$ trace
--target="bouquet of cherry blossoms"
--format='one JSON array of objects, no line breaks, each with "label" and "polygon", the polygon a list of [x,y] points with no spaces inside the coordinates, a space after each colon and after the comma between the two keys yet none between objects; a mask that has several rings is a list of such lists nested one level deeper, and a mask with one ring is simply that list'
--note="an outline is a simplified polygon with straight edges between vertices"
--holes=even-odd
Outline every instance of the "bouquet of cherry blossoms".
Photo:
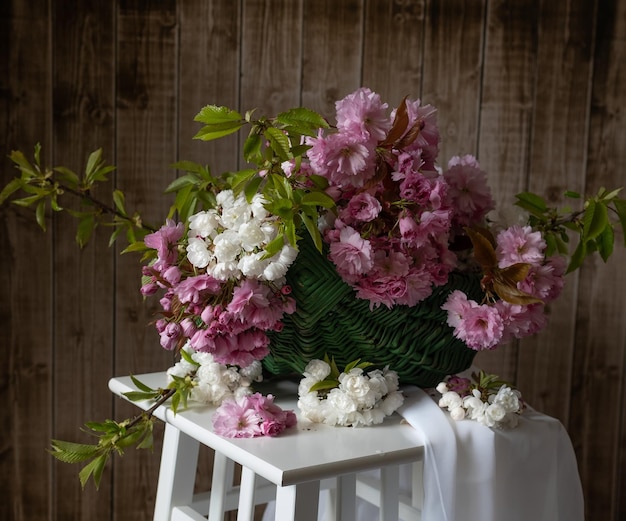
[{"label": "bouquet of cherry blossoms", "polygon": [[[545,305],[559,296],[566,271],[578,268],[587,254],[597,252],[606,260],[613,250],[615,225],[626,229],[626,201],[618,197],[620,190],[604,190],[586,198],[568,191],[567,197],[584,202],[579,210],[551,208],[535,193],[518,194],[516,204],[528,213],[526,220],[510,225],[489,219],[494,206],[485,174],[474,156],[451,157],[442,168],[438,161],[439,139],[435,107],[406,98],[393,110],[372,90],[362,87],[337,102],[334,123],[305,108],[293,108],[270,118],[210,105],[199,111],[197,139],[213,140],[248,128],[242,149],[245,169],[214,175],[207,167],[186,161],[174,165],[184,172],[165,191],[176,196],[165,225],[154,228],[125,207],[124,195],[116,189],[112,206],[94,199],[91,189],[111,171],[98,150],[90,156],[83,177],[65,167],[47,168],[40,163],[38,146],[33,164],[19,151],[10,156],[21,173],[0,192],[0,204],[22,189],[28,195],[13,202],[25,206],[36,205],[37,222],[45,229],[45,210],[62,211],[59,198],[75,195],[85,204],[76,215],[80,221],[76,240],[84,246],[96,225],[112,215],[113,241],[125,232],[130,244],[125,252],[143,252],[141,293],[159,299],[161,310],[156,325],[162,347],[179,353],[183,360],[169,371],[171,380],[167,390],[151,390],[140,384],[136,398],[171,399],[175,407],[189,398],[227,406],[218,414],[220,429],[232,435],[275,434],[293,424],[293,417],[277,410],[271,399],[257,398],[252,389],[262,366],[272,373],[305,373],[300,403],[304,413],[335,424],[374,424],[398,406],[396,370],[401,380],[428,387],[470,366],[475,352],[536,333],[546,324]],[[327,353],[348,369],[329,391],[312,382],[311,360],[321,360]],[[92,425],[110,440],[119,440],[148,425],[142,420]],[[57,457],[78,461],[65,441],[54,446]],[[250,420],[249,429],[232,430],[228,415]],[[358,382],[365,401],[360,402],[344,388]],[[367,372],[350,362],[364,358],[378,368]],[[571,257],[567,259],[571,234],[580,238]],[[121,448],[112,441],[98,456]]]}]

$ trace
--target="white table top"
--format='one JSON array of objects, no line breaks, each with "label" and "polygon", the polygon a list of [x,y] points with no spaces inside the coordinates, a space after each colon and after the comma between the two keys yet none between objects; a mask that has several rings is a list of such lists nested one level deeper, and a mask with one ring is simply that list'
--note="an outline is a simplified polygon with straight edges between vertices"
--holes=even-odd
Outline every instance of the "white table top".
[{"label": "white table top", "polygon": [[[383,424],[359,428],[330,426],[312,423],[299,417],[297,426],[287,430],[276,438],[264,437],[245,439],[224,438],[213,432],[211,420],[215,408],[191,402],[188,409],[175,415],[169,407],[161,406],[155,412],[156,417],[171,424],[186,434],[278,485],[287,486],[391,465],[416,461],[423,458],[423,446],[416,431],[397,414],[386,419]],[[266,394],[275,394],[275,403],[284,409],[292,409],[297,413],[297,386],[292,382],[280,382],[271,384],[258,384],[255,389]],[[135,375],[139,380],[154,389],[167,386],[166,372]],[[110,379],[109,387],[113,393],[123,397],[121,393],[136,390],[129,376]],[[149,401],[131,402],[145,410],[153,404]]]}]

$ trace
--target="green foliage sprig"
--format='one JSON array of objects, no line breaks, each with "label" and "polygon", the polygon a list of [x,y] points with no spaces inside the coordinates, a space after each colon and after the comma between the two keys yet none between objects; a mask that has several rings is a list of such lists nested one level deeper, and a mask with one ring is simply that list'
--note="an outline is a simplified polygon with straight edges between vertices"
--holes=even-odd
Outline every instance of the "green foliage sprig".
[{"label": "green foliage sprig", "polygon": [[112,420],[106,420],[102,422],[86,422],[84,431],[98,438],[98,442],[94,444],[85,444],[52,439],[50,454],[60,461],[67,463],[77,463],[88,462],[79,473],[79,479],[83,489],[91,476],[98,490],[104,469],[111,455],[115,453],[121,456],[127,448],[134,446],[138,449],[153,449],[153,439],[154,411],[171,399],[171,407],[175,414],[181,407],[186,408],[191,391],[194,385],[191,373],[183,377],[172,376],[173,380],[165,389],[152,389],[133,376],[131,378],[138,391],[131,391],[123,394],[131,401],[153,400],[154,404],[147,410],[138,415],[120,422]]},{"label": "green foliage sprig", "polygon": [[[578,242],[570,258],[567,272],[578,270],[586,257],[597,251],[605,263],[613,252],[615,240],[615,229],[619,223],[622,230],[624,243],[626,247],[626,200],[618,198],[622,188],[609,191],[602,187],[595,195],[585,199],[581,209],[574,211],[567,207],[562,209],[550,207],[543,198],[533,193],[526,192],[518,194],[516,205],[529,212],[529,225],[542,232],[547,244],[547,257],[557,252],[568,255],[570,251],[570,232],[574,232],[578,237]],[[583,200],[581,194],[567,190],[565,196],[572,199]],[[613,215],[617,219],[610,219]]]}]

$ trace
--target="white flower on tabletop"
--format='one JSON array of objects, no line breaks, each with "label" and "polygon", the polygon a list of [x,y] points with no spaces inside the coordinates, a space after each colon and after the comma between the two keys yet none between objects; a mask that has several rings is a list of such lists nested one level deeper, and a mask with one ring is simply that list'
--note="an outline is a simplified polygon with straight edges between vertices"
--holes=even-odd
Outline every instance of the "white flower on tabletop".
[{"label": "white flower on tabletop", "polygon": [[241,376],[251,382],[259,382],[263,380],[262,373],[262,365],[260,361],[255,360],[245,368],[240,368],[239,372]]},{"label": "white flower on tabletop", "polygon": [[448,392],[449,388],[446,382],[441,382],[437,385],[436,390],[437,392],[443,395],[444,394],[447,392]]},{"label": "white flower on tabletop", "polygon": [[190,237],[188,241],[187,250],[187,257],[190,263],[197,268],[205,268],[213,261],[213,253],[208,248],[204,240],[199,238]]},{"label": "white flower on tabletop", "polygon": [[404,402],[404,398],[403,394],[399,390],[391,392],[383,399],[378,408],[383,412],[383,414],[388,416],[395,412]]},{"label": "white flower on tabletop", "polygon": [[305,368],[303,375],[306,377],[302,381],[304,382],[306,378],[309,378],[319,381],[323,380],[330,374],[331,370],[330,365],[324,361],[318,359],[314,359],[309,362]]},{"label": "white flower on tabletop", "polygon": [[514,413],[520,411],[520,395],[519,391],[512,389],[504,384],[499,390],[497,394],[492,398],[493,403],[498,404],[502,406],[506,413]]},{"label": "white flower on tabletop", "polygon": [[466,411],[462,406],[458,406],[451,409],[450,410],[450,415],[453,420],[458,421],[464,420],[466,415]]},{"label": "white flower on tabletop", "polygon": [[496,426],[500,422],[504,419],[507,414],[505,410],[501,405],[496,403],[492,403],[487,405],[484,412],[485,424],[490,427]]},{"label": "white flower on tabletop", "polygon": [[358,409],[358,404],[354,397],[349,393],[339,388],[334,388],[327,394],[327,401],[330,407],[337,411],[339,415],[347,415],[354,412]]},{"label": "white flower on tabletop", "polygon": [[345,391],[348,395],[356,401],[359,402],[366,398],[366,397],[370,391],[369,379],[363,375],[363,370],[359,368],[354,368],[348,373],[343,373],[339,376],[340,388]]},{"label": "white flower on tabletop", "polygon": [[439,401],[439,406],[443,408],[447,408],[449,410],[462,406],[464,402],[463,398],[456,392],[452,391],[446,391],[442,396]]},{"label": "white flower on tabletop", "polygon": [[182,359],[167,370],[168,379],[168,383],[173,381],[173,376],[184,378],[189,374],[194,372],[198,367],[190,363],[183,359]]},{"label": "white flower on tabletop", "polygon": [[398,390],[400,385],[399,380],[399,376],[396,371],[390,370],[388,366],[386,366],[383,371],[384,376],[387,384],[387,392],[390,392]]}]

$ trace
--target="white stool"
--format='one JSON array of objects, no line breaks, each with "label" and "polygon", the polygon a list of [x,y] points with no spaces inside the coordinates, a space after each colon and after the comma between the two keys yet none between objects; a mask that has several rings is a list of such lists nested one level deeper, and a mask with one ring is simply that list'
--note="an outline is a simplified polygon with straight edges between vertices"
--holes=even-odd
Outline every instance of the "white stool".
[{"label": "white stool", "polygon": [[[166,424],[154,517],[154,521],[207,521],[222,521],[224,512],[237,509],[237,521],[252,521],[255,506],[276,499],[276,521],[317,521],[319,489],[328,487],[335,490],[337,520],[350,521],[355,520],[355,501],[357,495],[380,507],[380,520],[387,521],[398,519],[419,519],[421,476],[419,465],[415,466],[418,479],[413,479],[414,490],[410,497],[399,498],[399,464],[421,462],[423,449],[414,430],[397,415],[388,418],[383,424],[369,428],[331,427],[299,420],[298,426],[274,438],[230,439],[214,434],[211,423],[212,408],[192,403],[188,409],[175,415],[169,407],[159,407],[154,414]],[[215,451],[212,487],[208,493],[193,496],[200,442]],[[296,409],[296,385],[290,382],[278,382],[272,387],[258,387],[261,392],[275,394],[275,403],[285,409]],[[129,376],[110,379],[109,388],[118,395],[135,389]],[[153,388],[166,387],[166,374],[162,372],[136,376],[139,380]],[[237,488],[232,485],[233,467],[235,462],[242,466],[241,484]],[[380,479],[356,474],[373,469],[380,469]],[[149,409],[151,402],[134,402],[140,408]]]}]

